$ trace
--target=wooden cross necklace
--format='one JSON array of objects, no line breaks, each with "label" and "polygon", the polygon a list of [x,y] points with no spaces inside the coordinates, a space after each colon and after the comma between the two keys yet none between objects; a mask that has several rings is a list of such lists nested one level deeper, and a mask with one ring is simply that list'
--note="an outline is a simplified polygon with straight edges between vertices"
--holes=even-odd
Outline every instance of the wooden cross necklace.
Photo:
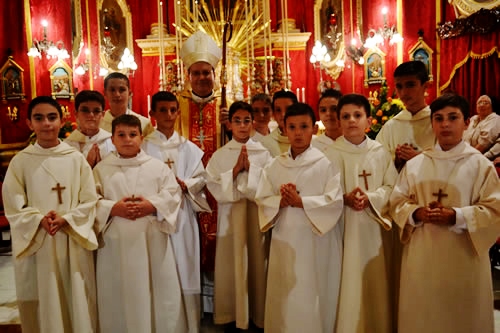
[{"label": "wooden cross necklace", "polygon": [[51,188],[52,191],[57,191],[59,205],[63,203],[62,198],[62,190],[64,190],[67,188],[65,187],[60,185],[60,183],[58,182],[55,187]]},{"label": "wooden cross necklace", "polygon": [[359,174],[358,177],[362,177],[364,178],[364,182],[366,191],[370,190],[369,189],[367,177],[372,175],[371,173],[367,173],[366,170],[363,169],[363,170],[362,174]]}]

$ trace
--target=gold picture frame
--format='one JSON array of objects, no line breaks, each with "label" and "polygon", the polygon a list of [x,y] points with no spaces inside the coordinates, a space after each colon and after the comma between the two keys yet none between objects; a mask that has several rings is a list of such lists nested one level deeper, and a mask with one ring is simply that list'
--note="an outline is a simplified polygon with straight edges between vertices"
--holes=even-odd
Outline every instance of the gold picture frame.
[{"label": "gold picture frame", "polygon": [[380,84],[386,81],[385,73],[386,75],[385,58],[386,54],[376,47],[374,47],[369,49],[364,55],[364,69],[365,75],[364,86],[367,87],[373,84]]},{"label": "gold picture frame", "polygon": [[67,99],[74,100],[73,85],[73,70],[66,62],[62,60],[58,60],[49,70],[50,74],[51,86],[51,94],[54,99],[62,98]]},{"label": "gold picture frame", "polygon": [[[331,59],[329,62],[325,62],[321,65],[333,79],[337,79],[345,67],[337,65],[339,61],[344,59],[345,48],[344,39],[343,10],[344,12],[343,1],[339,0],[315,0],[314,11],[314,36],[315,40],[319,40],[322,44],[326,46]],[[336,24],[332,25],[330,19],[333,13],[335,16]]]},{"label": "gold picture frame", "polygon": [[132,55],[134,55],[134,48],[132,28],[132,15],[129,6],[125,0],[98,0],[98,7],[99,17],[98,21],[99,37],[100,61],[100,66],[115,71],[120,71],[125,74],[127,69],[119,70],[118,65],[124,52],[125,48],[129,49]]},{"label": "gold picture frame", "polygon": [[430,46],[426,44],[422,37],[419,37],[417,42],[408,52],[411,61],[415,60],[422,61],[426,66],[428,72],[429,80],[433,82],[432,65],[432,55],[434,52]]},{"label": "gold picture frame", "polygon": [[26,97],[25,93],[24,84],[24,69],[18,64],[14,61],[12,56],[9,56],[8,59],[0,69],[1,77],[1,98],[4,105],[9,100],[19,99],[24,102]]}]

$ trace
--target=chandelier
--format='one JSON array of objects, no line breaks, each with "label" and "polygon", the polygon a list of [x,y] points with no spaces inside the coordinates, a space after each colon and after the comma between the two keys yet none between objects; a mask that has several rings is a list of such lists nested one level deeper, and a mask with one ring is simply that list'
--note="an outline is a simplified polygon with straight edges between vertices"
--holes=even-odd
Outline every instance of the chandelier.
[{"label": "chandelier", "polygon": [[384,25],[376,29],[370,29],[368,32],[368,36],[365,41],[364,46],[366,48],[372,48],[380,45],[384,45],[384,40],[389,40],[389,44],[391,45],[402,42],[403,38],[401,34],[397,32],[397,28],[393,25],[389,26],[387,22],[387,15],[388,11],[387,7],[383,7],[382,12],[384,20]]},{"label": "chandelier", "polygon": [[65,48],[63,42],[61,41],[54,42],[47,39],[47,32],[48,22],[45,20],[42,21],[43,31],[43,39],[39,41],[35,39],[33,40],[33,44],[28,53],[27,52],[28,56],[41,58],[44,53],[47,59],[55,58],[60,59],[67,59],[70,57],[68,52]]}]

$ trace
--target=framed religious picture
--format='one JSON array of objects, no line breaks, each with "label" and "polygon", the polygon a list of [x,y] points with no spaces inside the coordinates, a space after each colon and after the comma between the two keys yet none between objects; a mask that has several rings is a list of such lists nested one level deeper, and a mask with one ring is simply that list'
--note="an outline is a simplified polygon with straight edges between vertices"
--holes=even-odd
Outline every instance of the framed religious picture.
[{"label": "framed religious picture", "polygon": [[117,68],[126,47],[133,53],[134,46],[132,28],[132,15],[126,0],[99,0],[97,4],[99,13],[98,25],[99,35],[99,43],[101,66],[115,71],[119,71],[123,72],[123,69]]},{"label": "framed religious picture", "polygon": [[0,71],[1,75],[1,98],[3,103],[7,103],[7,100],[18,99],[25,101],[24,78],[23,74],[24,70],[20,65],[15,62],[11,56],[9,56],[5,64],[1,67]]},{"label": "framed religious picture", "polygon": [[326,48],[330,61],[324,61],[321,65],[325,70],[333,79],[337,79],[344,68],[344,66],[339,64],[343,62],[345,50],[343,29],[344,31],[344,25],[343,21],[344,15],[343,1],[339,0],[315,0],[314,9],[314,36],[315,40],[320,41]]},{"label": "framed religious picture", "polygon": [[408,51],[410,60],[414,60],[421,61],[425,64],[427,69],[430,81],[433,81],[432,66],[432,58],[433,50],[424,42],[423,37],[423,32],[419,31],[420,36],[417,43]]},{"label": "framed religious picture", "polygon": [[51,94],[53,98],[67,98],[73,100],[74,96],[73,89],[73,83],[72,79],[73,75],[73,71],[66,62],[62,60],[58,60],[49,70],[50,71],[51,87]]},{"label": "framed religious picture", "polygon": [[385,80],[385,53],[378,48],[374,47],[368,50],[364,55],[364,64],[365,78],[364,82],[365,88],[372,84],[382,84]]}]

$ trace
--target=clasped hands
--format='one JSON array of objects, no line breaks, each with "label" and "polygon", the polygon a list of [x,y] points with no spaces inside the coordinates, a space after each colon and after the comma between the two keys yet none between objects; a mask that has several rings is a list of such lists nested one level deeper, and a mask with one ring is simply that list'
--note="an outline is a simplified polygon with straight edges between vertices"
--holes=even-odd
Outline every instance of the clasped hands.
[{"label": "clasped hands", "polygon": [[445,207],[437,201],[432,201],[429,205],[425,207],[421,207],[414,211],[413,218],[416,222],[431,223],[439,225],[454,225],[456,222],[456,213],[454,209]]},{"label": "clasped hands", "polygon": [[42,218],[41,223],[42,227],[46,230],[49,235],[54,236],[66,223],[67,225],[67,221],[63,218],[56,212],[52,210],[51,210]]},{"label": "clasped hands", "polygon": [[111,216],[117,216],[128,219],[133,220],[152,214],[156,211],[155,207],[148,200],[141,196],[137,197],[133,196],[131,197],[125,197],[118,201],[112,208],[111,212]]},{"label": "clasped hands", "polygon": [[280,188],[281,199],[280,202],[280,208],[283,208],[288,206],[292,207],[303,208],[303,205],[302,200],[296,188],[296,185],[292,183],[288,183],[286,184],[282,184]]},{"label": "clasped hands", "polygon": [[250,166],[250,162],[248,158],[248,154],[247,149],[245,145],[242,145],[242,147],[236,163],[234,167],[233,168],[233,179],[235,179],[240,172],[247,171],[248,173]]},{"label": "clasped hands", "polygon": [[357,187],[354,189],[349,193],[344,194],[343,199],[344,197],[344,204],[348,206],[357,211],[360,211],[368,207],[369,203],[369,199],[367,195],[363,192],[361,188]]}]

